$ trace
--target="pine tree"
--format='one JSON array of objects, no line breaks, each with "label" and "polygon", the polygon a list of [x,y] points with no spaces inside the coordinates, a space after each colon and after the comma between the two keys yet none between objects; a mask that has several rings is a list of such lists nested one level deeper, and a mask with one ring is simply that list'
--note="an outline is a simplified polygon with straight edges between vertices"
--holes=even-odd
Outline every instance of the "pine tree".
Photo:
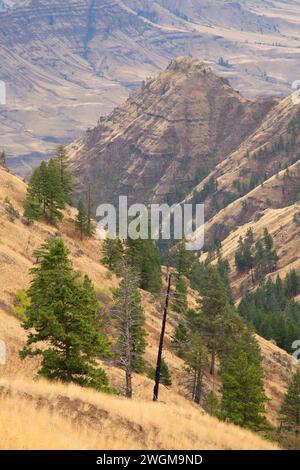
[{"label": "pine tree", "polygon": [[188,250],[186,250],[186,241],[187,240],[183,239],[178,244],[176,248],[175,257],[175,267],[179,276],[186,276],[188,277],[192,270],[195,262],[195,257],[193,252]]},{"label": "pine tree", "polygon": [[42,219],[43,215],[43,210],[41,205],[37,198],[33,196],[28,192],[27,191],[27,196],[24,205],[24,216],[28,221],[31,225],[34,221],[38,221]]},{"label": "pine tree", "polygon": [[190,274],[188,278],[190,282],[191,288],[197,291],[201,294],[202,289],[203,291],[203,286],[206,274],[209,264],[207,263],[201,262],[197,259],[194,264]]},{"label": "pine tree", "polygon": [[[73,269],[69,257],[69,252],[62,239],[51,239],[33,254],[37,259],[38,266],[31,270],[32,280],[28,293],[30,300],[30,304],[25,311],[26,317],[22,327],[29,331],[26,345],[20,353],[21,358],[38,356],[42,357],[41,369],[38,374],[50,380],[59,380],[65,382],[73,382],[80,385],[108,391],[108,380],[104,371],[96,365],[96,357],[108,357],[110,350],[107,338],[97,329],[98,307],[95,294],[90,282],[87,288],[87,279],[84,284],[78,280],[78,275]],[[41,342],[47,347],[41,348],[37,345]],[[36,344],[36,348],[32,347]]]},{"label": "pine tree", "polygon": [[272,272],[274,272],[277,268],[278,256],[276,252],[277,251],[273,249],[274,245],[273,239],[271,235],[269,233],[267,228],[265,228],[264,233],[263,241],[265,249],[265,256],[266,260],[265,264],[266,264],[267,273]]},{"label": "pine tree", "polygon": [[144,241],[143,245],[145,250],[144,253],[140,278],[141,282],[141,288],[145,290],[154,294],[160,292],[162,288],[161,268],[158,250],[154,242],[150,239]]},{"label": "pine tree", "polygon": [[299,437],[300,427],[300,371],[298,370],[294,375],[292,379],[280,410],[280,421],[282,429],[293,430],[295,433],[295,437],[297,441]]},{"label": "pine tree", "polygon": [[[161,384],[167,387],[170,387],[172,384],[172,380],[170,371],[168,366],[164,358],[162,358],[161,368],[160,383]],[[155,368],[151,367],[148,372],[148,376],[151,380],[155,380]]]},{"label": "pine tree", "polygon": [[189,326],[185,320],[185,318],[182,318],[176,326],[174,334],[172,340],[172,345],[178,357],[183,358],[186,349],[186,345],[188,341],[189,333]]},{"label": "pine tree", "polygon": [[213,376],[215,372],[215,361],[218,350],[226,339],[224,336],[224,321],[227,316],[230,309],[226,289],[223,283],[220,275],[215,267],[209,266],[205,273],[204,282],[202,290],[201,313],[199,327],[207,343],[211,356],[211,362],[210,371]]},{"label": "pine tree", "polygon": [[62,220],[63,216],[61,211],[64,207],[64,195],[62,190],[59,171],[57,163],[52,158],[48,164],[43,161],[38,168],[35,169],[29,183],[27,193],[25,204],[25,208],[31,217],[39,217],[40,211],[42,211],[43,216],[49,223],[54,224],[59,220]]},{"label": "pine tree", "polygon": [[200,322],[201,315],[196,310],[188,308],[181,313],[178,323],[175,328],[174,334],[172,338],[172,347],[176,352],[177,356],[184,359],[184,356],[187,349],[187,345],[192,334],[196,332],[202,335],[202,325],[200,326],[201,320]]},{"label": "pine tree", "polygon": [[65,198],[61,182],[60,176],[59,169],[55,160],[51,159],[48,164],[47,170],[46,193],[45,195],[46,199],[46,205],[48,212],[48,221],[52,224],[59,220],[62,220],[63,216],[61,211],[65,206]]},{"label": "pine tree", "polygon": [[0,154],[0,167],[5,168],[3,169],[7,169],[6,159],[6,155],[4,151],[3,150]]},{"label": "pine tree", "polygon": [[[33,172],[30,181],[28,185],[27,194],[27,199],[37,200],[41,207],[44,218],[46,213],[46,194],[47,188],[46,190],[47,180],[47,164],[43,161]],[[26,201],[25,204],[26,206]]]},{"label": "pine tree", "polygon": [[71,194],[73,189],[72,184],[72,178],[71,174],[69,170],[69,160],[66,148],[62,144],[58,148],[56,157],[55,158],[58,165],[59,172],[60,178],[60,183],[64,197],[64,202],[70,204],[71,202]]},{"label": "pine tree", "polygon": [[221,370],[222,388],[221,417],[234,423],[240,426],[254,430],[258,430],[266,428],[267,424],[265,416],[265,404],[266,398],[263,386],[263,372],[261,364],[262,359],[259,347],[252,333],[246,329],[244,333],[235,344],[233,349],[227,357],[223,358]]},{"label": "pine tree", "polygon": [[106,267],[112,271],[118,276],[121,274],[121,269],[124,257],[124,251],[122,242],[120,238],[112,239],[108,237],[103,241],[102,250],[102,262]]},{"label": "pine tree", "polygon": [[299,289],[299,284],[297,272],[293,269],[291,272],[286,275],[285,282],[285,293],[287,296],[294,297],[298,295]]},{"label": "pine tree", "polygon": [[217,417],[219,416],[220,412],[220,405],[218,397],[214,391],[210,390],[205,397],[203,404],[203,408],[206,412],[212,416]]},{"label": "pine tree", "polygon": [[187,283],[183,276],[177,275],[176,278],[175,291],[174,295],[174,299],[172,303],[172,310],[177,313],[183,315],[184,315],[188,309],[187,292],[188,294]]},{"label": "pine tree", "polygon": [[114,294],[114,298],[113,315],[116,320],[116,324],[118,333],[118,338],[116,346],[116,351],[120,367],[125,371],[126,387],[126,397],[132,398],[132,372],[142,373],[145,367],[144,356],[146,345],[146,333],[144,327],[144,314],[136,278],[129,266],[124,262],[122,268],[122,279],[119,287]]},{"label": "pine tree", "polygon": [[229,278],[230,270],[230,266],[228,260],[222,258],[221,253],[218,258],[217,267],[217,269],[226,288],[229,302],[232,305],[234,305],[234,301],[231,289]]},{"label": "pine tree", "polygon": [[250,227],[246,234],[245,241],[241,236],[239,239],[239,246],[238,250],[235,255],[235,264],[238,272],[247,272],[254,267],[254,259],[252,253],[252,248],[254,241],[253,231]]},{"label": "pine tree", "polygon": [[255,269],[255,278],[260,281],[264,279],[265,275],[276,270],[278,259],[278,257],[275,249],[273,249],[273,239],[266,228],[264,231],[264,234],[262,240],[258,240],[255,246],[256,249],[254,261]]},{"label": "pine tree", "polygon": [[279,276],[277,276],[275,283],[270,279],[266,282],[262,282],[260,287],[254,292],[249,293],[245,295],[239,305],[238,310],[241,316],[250,323],[252,323],[258,333],[265,338],[274,340],[278,346],[291,353],[291,347],[294,341],[300,337],[300,323],[299,319],[300,311],[300,304],[294,300],[294,295],[298,290],[298,278],[297,273],[289,272],[286,277],[283,283]]},{"label": "pine tree", "polygon": [[203,380],[205,368],[208,366],[208,353],[204,341],[202,337],[198,332],[193,332],[195,333],[190,333],[190,337],[186,345],[186,349],[184,355],[184,359],[186,366],[188,388],[191,390],[192,399],[195,403],[200,404],[201,402],[203,391]]},{"label": "pine tree", "polygon": [[270,234],[269,233],[267,228],[264,229],[263,241],[265,248],[267,251],[271,251],[273,247],[273,240]]},{"label": "pine tree", "polygon": [[159,293],[162,287],[161,269],[158,249],[151,239],[143,240],[141,239],[133,240],[129,238],[126,242],[125,257],[127,262],[134,270],[137,274],[140,282],[139,284],[140,288],[152,293]]},{"label": "pine tree", "polygon": [[86,211],[82,200],[80,200],[78,204],[78,211],[75,222],[75,229],[80,233],[80,237],[81,241],[83,240],[84,236],[84,235],[88,235],[89,230],[88,229],[88,220],[87,213]]}]

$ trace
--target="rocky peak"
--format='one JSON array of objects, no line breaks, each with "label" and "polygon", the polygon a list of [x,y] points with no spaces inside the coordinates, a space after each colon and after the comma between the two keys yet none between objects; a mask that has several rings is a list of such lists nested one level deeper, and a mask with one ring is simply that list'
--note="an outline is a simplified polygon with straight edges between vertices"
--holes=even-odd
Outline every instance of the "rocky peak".
[{"label": "rocky peak", "polygon": [[191,72],[203,72],[201,73],[211,72],[211,70],[203,61],[185,56],[179,56],[179,57],[171,61],[168,67],[167,66],[167,70],[174,72],[188,73]]},{"label": "rocky peak", "polygon": [[273,100],[248,101],[230,86],[227,81],[217,76],[201,61],[182,56],[172,62],[158,77],[147,80],[138,91],[130,96],[123,106],[117,108],[109,115],[100,121],[98,126],[86,134],[81,142],[77,142],[72,151],[73,170],[77,180],[77,189],[79,193],[83,190],[88,180],[95,184],[97,201],[112,202],[117,195],[127,195],[133,200],[141,202],[158,201],[179,202],[192,187],[240,145],[242,141],[251,134],[274,104]]}]

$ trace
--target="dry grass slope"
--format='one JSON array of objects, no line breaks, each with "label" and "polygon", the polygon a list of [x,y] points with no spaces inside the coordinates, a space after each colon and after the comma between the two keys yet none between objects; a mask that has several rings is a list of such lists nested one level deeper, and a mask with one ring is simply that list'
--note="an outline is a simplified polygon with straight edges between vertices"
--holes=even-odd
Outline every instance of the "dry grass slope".
[{"label": "dry grass slope", "polygon": [[[0,437],[1,446],[5,448],[71,448],[120,448],[221,448],[268,448],[272,445],[252,434],[210,418],[189,402],[183,381],[184,369],[182,361],[173,354],[170,345],[175,319],[171,316],[167,331],[165,357],[173,374],[173,385],[171,389],[161,388],[161,403],[154,405],[151,401],[153,383],[145,376],[134,376],[134,400],[130,402],[118,397],[107,396],[78,388],[33,381],[38,367],[38,360],[20,361],[18,351],[25,343],[25,334],[14,314],[16,291],[28,287],[30,280],[28,271],[33,264],[32,250],[38,247],[47,237],[62,234],[69,247],[75,268],[91,277],[99,294],[108,306],[112,288],[117,285],[117,280],[100,263],[100,243],[96,240],[87,240],[79,245],[78,235],[74,234],[73,211],[67,212],[63,223],[57,229],[40,223],[30,227],[23,224],[21,218],[10,220],[4,198],[8,196],[14,208],[21,213],[27,185],[16,177],[0,169],[0,339],[5,341],[7,346],[7,364],[1,367],[1,404],[0,409],[2,426]],[[292,370],[292,365],[289,356],[272,344],[260,339],[265,365],[267,392],[271,400],[268,411],[269,418],[274,421],[276,408],[282,397]],[[145,309],[148,347],[145,360],[154,365],[161,322],[161,307],[160,300],[147,293],[142,293]],[[123,384],[123,372],[109,364],[103,364],[108,372],[112,385],[119,387]],[[101,440],[97,441],[89,430],[93,425],[100,429]],[[29,432],[23,432],[28,422],[34,423]],[[207,373],[205,387],[211,387],[211,379]],[[195,305],[196,299],[191,291],[190,303]],[[119,435],[119,440],[112,442],[111,436]]]},{"label": "dry grass slope", "polygon": [[175,394],[169,393],[167,402],[155,403],[151,401],[128,400],[70,386],[59,385],[42,382],[35,383],[17,382],[0,380],[0,389],[3,396],[0,411],[1,426],[0,439],[2,449],[147,449],[157,449],[170,450],[174,449],[241,450],[264,449],[277,450],[276,446],[254,434],[229,424],[223,423],[207,415],[197,407]]}]

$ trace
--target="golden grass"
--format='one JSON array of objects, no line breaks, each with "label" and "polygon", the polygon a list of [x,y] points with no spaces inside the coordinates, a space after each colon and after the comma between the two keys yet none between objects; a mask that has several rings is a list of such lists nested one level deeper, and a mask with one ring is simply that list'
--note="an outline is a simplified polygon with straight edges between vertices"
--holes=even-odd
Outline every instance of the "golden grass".
[{"label": "golden grass", "polygon": [[[183,361],[173,354],[170,344],[175,319],[171,314],[168,323],[164,355],[172,373],[173,392],[162,387],[160,397],[164,401],[155,405],[151,402],[153,383],[144,376],[134,376],[134,400],[130,402],[116,397],[110,397],[73,387],[31,382],[38,371],[39,359],[21,361],[18,355],[26,340],[26,334],[20,325],[20,321],[7,312],[13,311],[16,291],[28,287],[30,279],[28,272],[33,264],[32,252],[50,235],[54,235],[59,229],[70,249],[75,268],[91,277],[99,294],[106,298],[117,284],[117,279],[100,264],[101,246],[98,240],[87,240],[79,244],[74,229],[74,210],[67,209],[63,223],[57,229],[38,222],[32,227],[27,227],[19,220],[10,223],[5,216],[0,219],[0,338],[7,344],[7,364],[0,369],[4,387],[11,389],[12,397],[4,399],[1,409],[6,428],[0,431],[0,443],[11,448],[68,448],[73,445],[77,448],[101,448],[106,449],[155,448],[170,449],[201,448],[205,449],[250,448],[269,448],[270,444],[251,434],[208,417],[182,396],[186,393],[183,384]],[[265,363],[268,396],[272,399],[269,417],[274,418],[277,406],[288,382],[287,372],[290,372],[290,365],[283,352],[267,341],[262,346]],[[155,364],[161,321],[163,293],[161,299],[155,299],[150,293],[142,293],[146,316],[147,342],[146,362]],[[0,216],[3,205],[1,199],[8,195],[14,205],[22,214],[22,202],[25,196],[26,185],[17,178],[0,169]],[[104,364],[112,385],[120,389],[124,382],[123,372],[116,368]],[[23,417],[25,422],[33,423],[32,435],[21,431]],[[101,441],[97,442],[88,433],[93,426],[100,430]],[[64,435],[71,436],[69,420],[71,416],[74,435],[70,441]],[[69,402],[76,399],[80,401],[79,416],[75,405]],[[190,291],[189,299],[192,306],[197,300]],[[211,378],[207,375],[205,385],[211,387]],[[43,401],[43,407],[37,411],[36,404]],[[53,441],[46,441],[47,434],[51,434]],[[1,433],[7,436],[7,441],[1,440]],[[11,378],[18,378],[18,382],[12,382]],[[93,420],[93,413],[97,413],[97,419]],[[46,432],[47,427],[56,431]],[[49,414],[50,406],[55,410]],[[33,440],[36,431],[37,441]],[[21,429],[16,434],[14,430]]]},{"label": "golden grass", "polygon": [[0,387],[2,394],[0,410],[0,449],[152,449],[177,450],[192,449],[242,449],[265,449],[276,450],[277,446],[254,434],[230,424],[224,423],[205,414],[201,409],[175,394],[168,393],[168,402],[153,403],[149,400],[129,400],[80,388],[73,385],[51,384],[42,381],[35,383],[20,380],[16,382],[1,380]]}]

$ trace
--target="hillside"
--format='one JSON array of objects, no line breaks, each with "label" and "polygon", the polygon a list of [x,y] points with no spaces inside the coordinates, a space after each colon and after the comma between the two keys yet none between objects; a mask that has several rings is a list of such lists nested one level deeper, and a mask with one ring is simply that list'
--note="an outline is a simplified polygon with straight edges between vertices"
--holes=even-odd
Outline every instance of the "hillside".
[{"label": "hillside", "polygon": [[115,109],[108,117],[101,119],[97,127],[88,131],[82,139],[75,143],[71,150],[73,172],[78,181],[77,192],[83,191],[88,180],[95,186],[95,203],[114,201],[115,194],[128,195],[129,199],[139,202],[180,202],[198,181],[211,174],[215,168],[244,143],[264,120],[270,111],[276,105],[276,100],[270,98],[258,99],[252,102],[245,99],[225,81],[217,76],[201,61],[181,57],[170,63],[167,69],[156,78],[147,82],[142,88],[128,99],[123,106]]},{"label": "hillside", "polygon": [[86,128],[94,126],[100,115],[105,115],[122,102],[141,82],[163,70],[171,60],[180,55],[201,58],[219,75],[229,79],[232,85],[246,96],[253,98],[259,95],[286,95],[290,93],[292,83],[299,77],[299,30],[300,12],[298,2],[241,0],[234,2],[223,0],[191,0],[183,2],[174,0],[147,0],[99,1],[79,0],[56,1],[36,0],[17,1],[1,0],[0,5],[0,79],[6,82],[8,93],[7,105],[0,109],[1,146],[7,151],[11,168],[22,174],[27,174],[30,166],[53,151],[58,142],[70,142],[79,136]]},{"label": "hillside", "polygon": [[[32,449],[51,450],[55,449],[94,450],[173,450],[197,450],[201,449],[212,450],[278,450],[277,446],[252,433],[219,421],[207,415],[187,401],[172,392],[162,393],[163,401],[155,404],[148,400],[127,400],[81,389],[74,386],[62,386],[39,382],[9,381],[0,379],[1,406],[0,417],[3,424],[0,431],[1,449]],[[36,424],[28,428],[28,422]]]},{"label": "hillside", "polygon": [[[29,285],[28,271],[34,262],[31,252],[50,236],[63,235],[70,250],[74,268],[90,276],[95,285],[98,298],[102,305],[109,309],[112,291],[118,280],[100,263],[101,253],[100,241],[91,239],[80,243],[73,226],[74,211],[68,208],[64,221],[57,229],[38,222],[32,227],[27,226],[17,212],[22,213],[22,204],[25,196],[26,186],[20,179],[0,168],[0,324],[1,338],[7,345],[7,363],[1,367],[0,391],[8,410],[15,410],[10,416],[5,432],[4,446],[19,445],[23,420],[20,424],[20,434],[11,436],[15,413],[22,407],[25,417],[38,423],[23,446],[43,446],[71,448],[78,446],[82,448],[100,447],[111,448],[110,436],[104,435],[103,440],[91,439],[89,432],[83,432],[78,427],[83,422],[93,426],[121,426],[124,431],[115,446],[119,448],[151,448],[155,434],[157,440],[157,426],[161,427],[161,438],[156,441],[158,448],[225,448],[269,448],[273,446],[238,428],[220,423],[204,414],[200,408],[190,403],[184,384],[184,363],[170,350],[170,338],[173,333],[175,318],[171,315],[167,330],[165,357],[172,372],[173,384],[170,390],[162,387],[161,402],[156,409],[151,400],[153,383],[145,376],[135,375],[134,400],[130,404],[122,399],[104,396],[77,388],[32,382],[38,368],[38,361],[26,359],[23,363],[17,355],[25,340],[25,334],[15,313],[16,293]],[[264,358],[265,386],[268,397],[268,416],[271,422],[276,422],[276,413],[290,377],[295,367],[290,356],[270,342],[258,338]],[[146,362],[153,365],[156,357],[162,310],[161,301],[148,293],[142,292],[146,316],[147,342]],[[37,434],[48,428],[49,409],[56,410],[50,421],[57,431],[57,440],[37,441]],[[109,362],[104,362],[103,366],[107,371],[113,386],[122,387],[123,373]],[[66,415],[77,423],[70,439],[65,440],[62,429],[69,429],[70,423],[66,421]],[[161,410],[167,405],[169,420],[161,423]],[[207,372],[205,379],[206,390],[212,387],[211,378]],[[95,411],[95,406],[100,420],[90,420],[91,410]],[[192,290],[189,297],[192,306],[197,300]],[[193,438],[189,422],[193,418]],[[132,428],[137,434],[132,438]],[[181,426],[175,426],[179,418]]]},{"label": "hillside", "polygon": [[[214,238],[224,239],[231,229],[256,218],[260,212],[271,206],[275,208],[284,207],[298,200],[299,142],[299,104],[294,104],[290,97],[281,101],[270,110],[256,130],[242,143],[240,147],[229,155],[210,172],[209,176],[196,186],[186,200],[196,202],[200,201],[205,202],[207,218],[212,219],[212,223],[207,228],[207,238],[209,242]],[[230,213],[230,224],[221,224],[215,221],[225,216]],[[237,207],[241,209],[236,213]],[[213,224],[214,229],[210,230]]]},{"label": "hillside", "polygon": [[[181,201],[205,204],[205,246],[209,247],[217,240],[223,242],[223,254],[229,261],[234,272],[234,256],[240,235],[245,233],[252,226],[257,237],[261,237],[265,226],[271,231],[280,259],[278,267],[273,277],[279,274],[284,275],[291,269],[300,270],[297,251],[297,239],[299,204],[300,162],[300,105],[290,97],[281,100],[266,98],[253,101],[246,100],[225,81],[217,77],[203,62],[186,58],[178,58],[156,79],[150,81],[110,115],[100,121],[97,127],[87,132],[83,139],[71,146],[72,168],[77,182],[76,193],[85,193],[88,181],[94,185],[94,204],[115,201],[117,195],[127,194],[132,201],[177,203]],[[232,275],[232,284],[238,296],[238,288],[245,278]]]}]

